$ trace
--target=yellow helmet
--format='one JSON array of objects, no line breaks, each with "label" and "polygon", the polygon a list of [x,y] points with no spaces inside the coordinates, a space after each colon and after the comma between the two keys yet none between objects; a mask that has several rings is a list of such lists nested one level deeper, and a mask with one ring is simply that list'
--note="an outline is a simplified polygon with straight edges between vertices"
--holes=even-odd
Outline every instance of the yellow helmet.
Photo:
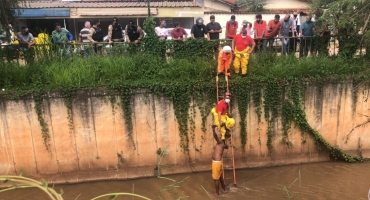
[{"label": "yellow helmet", "polygon": [[229,117],[228,116],[225,124],[227,129],[232,129],[235,125],[235,119]]}]

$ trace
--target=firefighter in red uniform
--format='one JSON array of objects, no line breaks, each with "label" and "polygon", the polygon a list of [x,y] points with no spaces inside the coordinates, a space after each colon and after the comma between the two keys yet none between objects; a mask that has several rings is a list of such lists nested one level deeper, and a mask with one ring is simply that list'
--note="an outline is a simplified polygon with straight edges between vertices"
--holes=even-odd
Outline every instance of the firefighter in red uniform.
[{"label": "firefighter in red uniform", "polygon": [[219,102],[218,103],[216,107],[212,109],[212,113],[214,117],[214,124],[220,129],[221,133],[221,138],[224,142],[224,145],[225,149],[229,149],[225,142],[225,136],[230,138],[231,134],[226,131],[234,127],[235,123],[235,121],[233,118],[229,117],[227,112],[228,112],[229,105],[231,98],[231,94],[230,92],[226,92],[223,99]]}]

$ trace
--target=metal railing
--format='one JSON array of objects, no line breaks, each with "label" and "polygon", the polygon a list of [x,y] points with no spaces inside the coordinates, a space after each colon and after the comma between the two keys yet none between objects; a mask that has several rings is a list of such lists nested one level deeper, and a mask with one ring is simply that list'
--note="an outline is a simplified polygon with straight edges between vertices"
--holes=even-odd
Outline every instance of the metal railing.
[{"label": "metal railing", "polygon": [[[128,52],[140,52],[145,51],[143,43],[133,44],[129,44],[125,42],[114,42],[112,45],[107,42],[100,42],[96,43],[77,43],[57,45],[49,43],[47,44],[36,44],[30,49],[26,49],[19,45],[1,45],[0,56],[9,60],[16,59],[25,59],[29,54],[35,58],[47,55],[74,56],[83,56],[87,57],[93,55],[104,55],[124,54]],[[289,37],[254,39],[256,46],[254,53],[271,52],[275,52],[279,55],[293,54],[300,57],[317,55],[334,56],[338,55],[339,51],[339,42],[342,36],[328,36],[324,37]],[[174,44],[185,45],[187,41],[184,42],[167,40],[162,43],[166,46],[166,53],[169,57],[175,51]],[[358,56],[362,56],[366,54],[366,51],[362,44],[358,41],[353,41],[352,44],[356,49],[354,55]],[[216,48],[213,49],[215,56],[218,52],[224,45],[231,45],[231,40],[215,40]]]}]

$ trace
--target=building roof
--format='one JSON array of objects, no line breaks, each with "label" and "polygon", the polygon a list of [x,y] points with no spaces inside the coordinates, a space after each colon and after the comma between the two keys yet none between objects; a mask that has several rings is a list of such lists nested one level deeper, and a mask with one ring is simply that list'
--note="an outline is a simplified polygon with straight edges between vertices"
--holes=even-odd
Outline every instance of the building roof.
[{"label": "building roof", "polygon": [[274,9],[278,10],[283,9],[308,9],[310,4],[312,4],[307,0],[278,0],[280,1],[274,0],[266,0],[264,8],[267,9]]},{"label": "building roof", "polygon": [[[54,1],[46,2],[48,1],[43,1],[35,2],[37,1],[33,1],[31,2],[27,2],[23,5],[20,6],[20,8],[28,9],[29,7],[30,9],[37,8],[113,8],[136,7],[147,7],[147,2],[142,1],[140,2],[136,1],[128,2],[98,2],[100,1],[92,2],[78,2],[58,1]],[[195,2],[184,1],[174,2],[163,1],[161,2],[150,2],[150,7],[170,7],[168,8],[175,7],[201,7],[201,5]]]},{"label": "building roof", "polygon": [[230,5],[235,5],[236,1],[234,0],[216,0],[222,3],[224,3]]},{"label": "building roof", "polygon": [[205,12],[205,14],[240,14],[275,14],[288,13],[292,13],[296,11],[296,12],[301,13],[310,13],[309,9],[271,9],[267,10],[261,11],[260,12],[242,11],[244,10],[231,12],[217,11],[213,11]]}]

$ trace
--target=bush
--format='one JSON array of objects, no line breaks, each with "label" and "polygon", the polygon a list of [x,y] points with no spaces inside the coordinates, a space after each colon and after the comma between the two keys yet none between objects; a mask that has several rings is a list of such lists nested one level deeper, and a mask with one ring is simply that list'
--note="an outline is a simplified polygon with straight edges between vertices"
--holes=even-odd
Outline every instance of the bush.
[{"label": "bush", "polygon": [[[32,66],[22,66],[16,63],[10,62],[3,62],[0,68],[0,88],[15,89],[19,88],[28,89],[35,87],[44,87],[49,89],[106,87],[124,85],[149,86],[155,84],[179,82],[177,83],[184,83],[195,82],[208,84],[213,82],[217,66],[216,60],[205,57],[181,58],[171,58],[166,61],[157,56],[146,54],[139,54],[128,57],[120,56],[93,57],[86,59],[77,57],[68,59],[58,59],[42,58],[33,63]],[[349,60],[344,58],[310,57],[312,58],[299,59],[293,56],[279,57],[272,54],[255,54],[251,56],[248,68],[248,75],[245,79],[234,75],[231,78],[230,83],[236,82],[241,80],[246,81],[261,81],[269,79],[318,78],[354,77],[358,75],[364,76],[364,73],[367,67],[363,59],[355,59]]]}]

